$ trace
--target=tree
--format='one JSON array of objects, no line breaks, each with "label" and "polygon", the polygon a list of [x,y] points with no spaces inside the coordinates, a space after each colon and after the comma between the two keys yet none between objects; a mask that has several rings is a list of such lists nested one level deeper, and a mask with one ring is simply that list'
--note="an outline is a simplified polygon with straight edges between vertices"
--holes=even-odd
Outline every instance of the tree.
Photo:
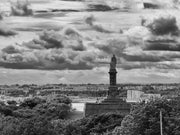
[{"label": "tree", "polygon": [[21,103],[20,104],[21,107],[27,107],[31,109],[35,107],[35,106],[39,104],[44,103],[47,101],[38,97],[34,97],[36,98],[30,98],[26,99]]},{"label": "tree", "polygon": [[1,115],[0,118],[0,135],[20,135],[18,134],[19,126],[21,121],[18,119],[11,116],[5,116]]},{"label": "tree", "polygon": [[[71,109],[71,104],[70,100],[66,97],[62,96],[61,98],[60,96],[48,101],[43,99],[37,98],[27,99],[22,102],[20,106],[9,105],[3,104],[5,103],[0,102],[0,135],[61,135],[65,128],[67,124],[70,124],[64,122],[66,117],[69,113]],[[56,120],[63,120],[58,124],[54,124]]]},{"label": "tree", "polygon": [[122,114],[114,113],[106,113],[104,114],[96,115],[84,118],[71,123],[68,125],[67,126],[65,131],[65,135],[84,135],[97,134],[101,134],[107,131],[112,131],[116,126],[120,126],[122,120],[124,116]]},{"label": "tree", "polygon": [[44,117],[36,116],[38,117],[34,117],[30,119],[24,119],[21,123],[19,129],[19,134],[17,135],[57,135],[55,130],[54,129],[53,125],[52,125],[51,121],[50,121]]},{"label": "tree", "polygon": [[49,103],[45,103],[37,105],[34,109],[35,110],[41,115],[45,115],[47,118],[52,119],[65,119],[68,115],[71,109],[71,107],[66,104],[62,103],[61,103],[47,102]]},{"label": "tree", "polygon": [[66,96],[62,95],[58,95],[54,97],[51,101],[52,102],[60,103],[64,103],[69,105],[73,102],[70,100],[71,99]]},{"label": "tree", "polygon": [[179,101],[177,100],[171,99],[173,100],[161,99],[156,99],[148,102],[149,103],[142,102],[134,106],[131,111],[129,115],[124,118],[122,122],[118,132],[117,131],[117,135],[160,135],[160,111],[162,111],[163,119],[163,134],[166,135],[178,135],[180,130],[180,110]]},{"label": "tree", "polygon": [[9,100],[7,101],[8,105],[17,105],[17,102],[13,100]]}]

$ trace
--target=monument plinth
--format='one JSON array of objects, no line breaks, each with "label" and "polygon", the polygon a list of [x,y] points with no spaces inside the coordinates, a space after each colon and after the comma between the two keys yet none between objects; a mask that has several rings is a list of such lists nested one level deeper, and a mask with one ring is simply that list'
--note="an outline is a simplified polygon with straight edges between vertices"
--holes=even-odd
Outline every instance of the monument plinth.
[{"label": "monument plinth", "polygon": [[109,74],[110,85],[108,91],[107,98],[102,101],[101,103],[86,103],[85,108],[85,116],[87,116],[97,114],[105,113],[110,112],[114,112],[129,113],[130,109],[130,104],[126,103],[119,95],[120,95],[120,93],[117,86],[116,81],[116,73],[117,75],[116,67],[117,61],[115,56],[114,54],[112,58],[111,58]]}]

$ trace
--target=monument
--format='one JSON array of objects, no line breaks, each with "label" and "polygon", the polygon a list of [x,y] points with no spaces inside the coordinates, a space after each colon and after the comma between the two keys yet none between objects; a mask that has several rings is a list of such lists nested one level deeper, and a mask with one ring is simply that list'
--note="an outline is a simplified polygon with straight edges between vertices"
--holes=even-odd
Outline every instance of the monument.
[{"label": "monument", "polygon": [[120,91],[122,91],[118,89],[116,82],[116,73],[117,75],[116,67],[117,61],[115,56],[114,54],[112,58],[111,58],[109,74],[110,85],[109,87],[107,96],[102,102],[98,103],[86,103],[85,106],[85,116],[87,116],[91,115],[104,113],[111,112],[118,112],[125,113],[125,114],[129,113],[130,109],[130,104],[129,104],[120,97]]}]

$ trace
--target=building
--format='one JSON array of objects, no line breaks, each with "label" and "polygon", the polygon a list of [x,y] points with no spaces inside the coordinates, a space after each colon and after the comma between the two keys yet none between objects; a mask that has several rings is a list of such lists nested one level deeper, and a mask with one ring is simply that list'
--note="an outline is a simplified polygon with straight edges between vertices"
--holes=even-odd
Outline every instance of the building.
[{"label": "building", "polygon": [[159,98],[162,96],[159,94],[146,94],[143,92],[139,90],[128,90],[127,93],[127,100],[126,101],[130,103],[134,103],[143,101],[147,101],[146,102],[151,99]]}]

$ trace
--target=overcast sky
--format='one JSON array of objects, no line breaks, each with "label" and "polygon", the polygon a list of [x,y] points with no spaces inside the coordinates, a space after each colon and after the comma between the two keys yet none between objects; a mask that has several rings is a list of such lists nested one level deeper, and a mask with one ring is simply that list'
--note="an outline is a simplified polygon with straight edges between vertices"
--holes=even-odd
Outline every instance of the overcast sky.
[{"label": "overcast sky", "polygon": [[[161,3],[157,1],[152,1],[160,7],[157,9],[142,9],[139,2],[126,3],[114,0],[100,3],[111,8],[119,8],[120,10],[102,12],[96,11],[91,12],[86,11],[89,7],[87,2],[69,2],[53,0],[30,0],[29,4],[34,13],[30,16],[18,16],[10,15],[11,10],[10,8],[11,4],[4,0],[0,5],[0,10],[2,13],[3,18],[0,22],[0,75],[0,84],[31,83],[41,84],[48,83],[109,83],[108,72],[110,59],[113,54],[117,55],[118,63],[117,67],[118,73],[118,83],[179,83],[180,77],[180,13],[178,3],[174,3],[170,0]],[[80,12],[50,12],[54,9],[76,10]],[[23,11],[15,8],[19,15],[23,15]],[[42,13],[37,11],[48,11]]]}]

